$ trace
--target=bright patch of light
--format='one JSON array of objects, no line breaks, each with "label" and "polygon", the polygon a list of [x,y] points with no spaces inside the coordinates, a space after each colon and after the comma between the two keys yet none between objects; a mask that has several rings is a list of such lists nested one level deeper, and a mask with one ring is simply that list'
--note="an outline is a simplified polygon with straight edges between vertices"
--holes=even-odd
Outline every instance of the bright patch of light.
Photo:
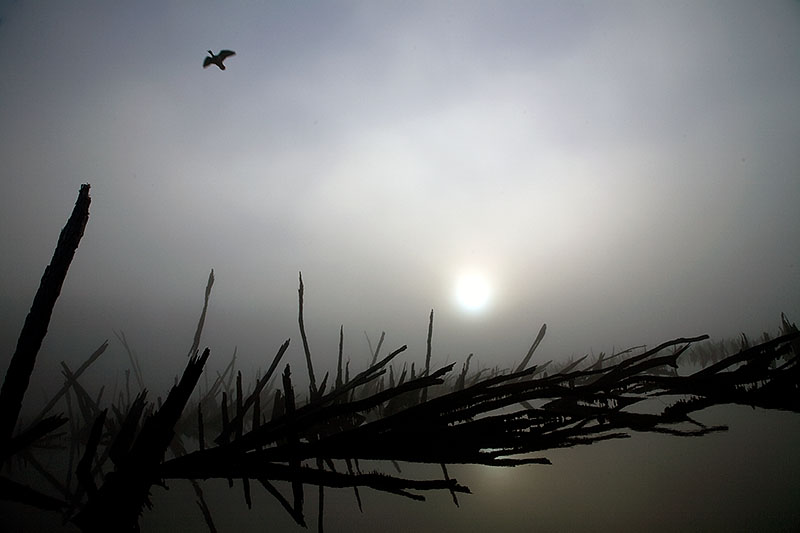
[{"label": "bright patch of light", "polygon": [[483,275],[476,273],[468,273],[461,276],[457,279],[455,287],[455,297],[457,302],[462,309],[471,312],[478,312],[485,309],[490,299],[491,293],[491,288],[488,281]]}]

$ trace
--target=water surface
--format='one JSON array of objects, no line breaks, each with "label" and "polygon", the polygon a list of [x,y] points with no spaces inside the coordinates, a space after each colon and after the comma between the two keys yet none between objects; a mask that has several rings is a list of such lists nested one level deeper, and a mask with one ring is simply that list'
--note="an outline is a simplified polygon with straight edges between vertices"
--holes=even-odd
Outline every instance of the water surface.
[{"label": "water surface", "polygon": [[[800,531],[800,456],[800,418],[798,414],[736,406],[717,406],[697,413],[695,418],[705,424],[729,424],[730,431],[689,438],[658,434],[634,434],[631,438],[542,453],[554,464],[504,468],[463,465],[448,466],[449,474],[471,488],[473,495],[458,495],[460,507],[455,506],[449,493],[428,493],[426,502],[418,502],[361,488],[363,512],[359,512],[352,489],[325,490],[325,530],[331,532],[358,531],[493,531],[511,532],[534,531]],[[230,490],[225,480],[203,483],[218,531],[302,531],[269,494],[253,482],[253,509],[247,510],[239,481]],[[145,513],[141,522],[143,532],[207,531],[188,482],[171,481],[169,491],[154,488],[154,510]],[[441,477],[439,466],[401,464],[402,475],[410,477]],[[306,517],[310,530],[316,529],[317,488],[306,488]],[[362,471],[377,466],[392,474],[393,466],[362,462]],[[291,493],[287,484],[277,485],[288,498]]]}]

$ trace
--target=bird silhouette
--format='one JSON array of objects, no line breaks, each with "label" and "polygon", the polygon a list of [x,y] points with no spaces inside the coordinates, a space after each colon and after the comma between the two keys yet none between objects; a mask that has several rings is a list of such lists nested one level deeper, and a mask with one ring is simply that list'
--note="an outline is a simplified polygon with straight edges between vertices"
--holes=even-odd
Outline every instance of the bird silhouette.
[{"label": "bird silhouette", "polygon": [[226,68],[223,63],[223,62],[227,57],[235,55],[235,52],[230,50],[222,50],[216,55],[210,50],[208,50],[209,56],[204,58],[203,67],[205,68],[212,64],[218,66],[221,70],[225,70]]}]

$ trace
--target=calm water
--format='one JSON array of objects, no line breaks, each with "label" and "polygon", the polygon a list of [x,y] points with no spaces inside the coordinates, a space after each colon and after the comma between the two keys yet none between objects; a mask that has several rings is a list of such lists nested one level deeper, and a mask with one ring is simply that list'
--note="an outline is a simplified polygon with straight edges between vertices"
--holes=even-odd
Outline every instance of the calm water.
[{"label": "calm water", "polygon": [[[325,530],[329,532],[358,531],[501,531],[799,531],[800,523],[800,415],[735,406],[721,406],[697,413],[695,419],[708,424],[729,424],[730,431],[692,438],[636,433],[632,438],[546,452],[553,466],[534,465],[512,468],[449,466],[449,474],[470,487],[473,495],[459,495],[460,508],[455,506],[449,493],[428,493],[426,502],[418,502],[361,488],[364,513],[359,512],[352,489],[325,490]],[[246,509],[239,481],[229,490],[226,481],[206,481],[203,486],[219,532],[279,532],[302,531],[266,491],[253,482],[253,510]],[[188,481],[171,481],[169,491],[153,488],[153,511],[146,511],[141,521],[142,532],[207,531]],[[56,515],[25,512],[29,531],[70,531],[58,527]],[[403,476],[436,478],[442,475],[438,466],[401,465]],[[309,530],[316,530],[317,488],[307,488],[305,506]],[[21,518],[22,509],[5,504],[2,519]],[[276,485],[288,498],[291,493],[288,484]],[[362,471],[375,465],[362,463]]]}]

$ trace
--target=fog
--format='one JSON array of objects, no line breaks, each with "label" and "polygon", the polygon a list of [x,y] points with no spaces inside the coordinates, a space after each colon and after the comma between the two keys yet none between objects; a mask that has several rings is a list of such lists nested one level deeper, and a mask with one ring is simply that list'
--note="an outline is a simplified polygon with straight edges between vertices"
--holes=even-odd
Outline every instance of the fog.
[{"label": "fog", "polygon": [[[0,5],[0,153],[3,193],[0,197],[0,370],[4,373],[22,323],[81,183],[92,184],[91,218],[52,319],[27,400],[43,398],[63,359],[74,368],[107,338],[112,344],[91,377],[120,387],[129,361],[113,332],[123,331],[139,356],[146,381],[159,391],[183,368],[203,302],[203,292],[210,269],[216,276],[202,344],[212,349],[211,369],[226,365],[235,347],[244,373],[264,369],[283,340],[292,338],[288,362],[303,367],[297,323],[297,273],[305,277],[305,321],[318,373],[334,368],[340,324],[345,328],[345,355],[360,369],[369,357],[365,332],[374,344],[384,330],[387,348],[410,345],[405,361],[423,363],[429,311],[435,309],[433,362],[461,361],[473,351],[480,366],[507,366],[522,358],[543,322],[549,327],[536,359],[561,359],[705,333],[718,338],[777,330],[781,311],[800,318],[800,150],[800,3],[790,2],[562,2],[298,3],[138,2],[120,7],[104,2],[7,2]],[[485,307],[465,310],[453,290],[463,272],[478,272],[489,287]],[[201,67],[206,50],[235,49],[224,70]]]}]

